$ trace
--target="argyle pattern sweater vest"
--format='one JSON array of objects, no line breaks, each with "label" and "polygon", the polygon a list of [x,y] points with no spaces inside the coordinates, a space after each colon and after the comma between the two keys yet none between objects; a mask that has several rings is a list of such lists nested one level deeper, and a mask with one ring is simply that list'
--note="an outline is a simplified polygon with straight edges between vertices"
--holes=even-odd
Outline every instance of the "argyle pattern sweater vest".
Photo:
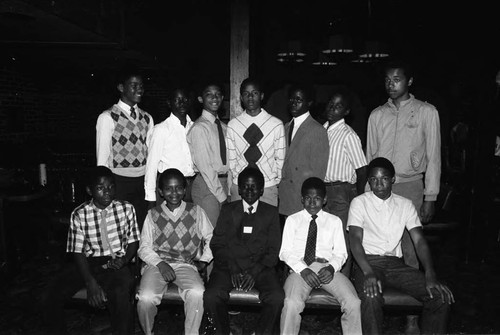
[{"label": "argyle pattern sweater vest", "polygon": [[114,122],[115,127],[112,139],[112,149],[113,161],[112,163],[114,168],[120,167],[124,168],[131,167],[139,167],[146,164],[147,153],[146,140],[149,124],[149,116],[142,112],[138,108],[138,114],[136,123],[132,122],[118,107],[113,106],[111,110],[110,114]]},{"label": "argyle pattern sweater vest", "polygon": [[186,208],[177,221],[174,221],[165,214],[160,205],[151,210],[152,219],[155,224],[155,228],[153,234],[153,249],[160,257],[160,258],[168,263],[185,263],[192,264],[199,250],[201,241],[201,234],[195,220],[196,216],[197,206],[191,203],[186,203]]}]

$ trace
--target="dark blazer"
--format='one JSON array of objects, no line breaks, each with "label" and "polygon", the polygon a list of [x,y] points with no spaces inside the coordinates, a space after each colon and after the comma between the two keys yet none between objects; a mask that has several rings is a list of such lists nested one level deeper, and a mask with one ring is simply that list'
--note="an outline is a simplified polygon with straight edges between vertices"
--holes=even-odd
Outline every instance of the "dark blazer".
[{"label": "dark blazer", "polygon": [[[279,185],[279,213],[285,215],[290,215],[303,209],[301,201],[301,187],[303,182],[310,177],[317,177],[324,180],[328,163],[329,147],[329,143],[326,129],[311,116],[308,116],[305,121],[301,124],[294,137],[291,144],[287,149],[282,172],[282,179]],[[285,132],[286,138],[289,138],[290,122],[285,125]]]},{"label": "dark blazer", "polygon": [[277,208],[260,200],[256,212],[249,216],[246,221],[251,220],[252,230],[249,239],[245,241],[240,238],[240,225],[241,221],[244,217],[243,204],[242,200],[240,200],[223,205],[211,240],[210,245],[214,258],[214,266],[219,269],[227,270],[233,273],[241,273],[249,270],[255,276],[265,267],[272,268],[277,264],[279,251],[281,246],[281,230],[279,220],[279,216]]}]

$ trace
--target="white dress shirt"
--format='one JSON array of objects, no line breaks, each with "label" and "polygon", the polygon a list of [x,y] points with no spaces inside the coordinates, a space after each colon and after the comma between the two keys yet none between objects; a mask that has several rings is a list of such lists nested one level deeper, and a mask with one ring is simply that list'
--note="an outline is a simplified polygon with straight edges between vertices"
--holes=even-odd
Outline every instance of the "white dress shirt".
[{"label": "white dress shirt", "polygon": [[[327,260],[329,264],[333,266],[334,270],[338,272],[347,259],[347,253],[342,224],[341,220],[336,216],[321,210],[317,215],[316,221],[317,225],[316,257],[323,258]],[[279,258],[287,264],[294,272],[299,273],[303,270],[308,267],[303,259],[305,251],[310,222],[312,219],[311,215],[305,209],[287,217],[283,232],[282,243]]]},{"label": "white dress shirt", "polygon": [[189,116],[186,116],[186,127],[182,126],[181,122],[175,115],[171,114],[168,118],[159,124],[155,125],[150,142],[148,144],[148,153],[144,185],[145,189],[145,199],[148,201],[156,201],[156,196],[157,174],[169,168],[175,168],[181,171],[185,177],[190,177],[195,175],[194,168],[190,150],[187,141],[186,136],[193,124]]},{"label": "white dress shirt", "polygon": [[401,241],[405,227],[409,230],[422,226],[419,219],[413,203],[408,199],[393,193],[388,199],[382,200],[371,192],[366,192],[352,200],[349,211],[347,231],[351,225],[363,228],[363,237],[362,244],[367,255],[393,256],[402,257]]},{"label": "white dress shirt", "polygon": [[292,141],[301,124],[306,120],[309,115],[310,117],[310,113],[309,111],[297,117],[294,117],[293,120],[293,124],[292,139]]}]

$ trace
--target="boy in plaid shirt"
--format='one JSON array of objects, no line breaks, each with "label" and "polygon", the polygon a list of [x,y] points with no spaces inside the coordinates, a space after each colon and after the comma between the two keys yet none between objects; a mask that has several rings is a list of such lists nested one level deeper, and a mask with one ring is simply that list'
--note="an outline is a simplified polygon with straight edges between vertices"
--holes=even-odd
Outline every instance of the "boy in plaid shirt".
[{"label": "boy in plaid shirt", "polygon": [[62,333],[66,332],[63,314],[64,302],[72,296],[83,287],[87,287],[87,300],[92,307],[101,308],[108,307],[113,334],[130,334],[133,329],[133,309],[132,298],[134,278],[128,265],[137,252],[139,241],[139,233],[134,206],[127,202],[115,199],[115,184],[113,174],[109,168],[102,166],[98,166],[91,171],[87,191],[92,199],[80,205],[73,211],[68,235],[67,248],[67,253],[73,253],[74,263],[65,268],[55,280],[51,282],[42,297],[43,311],[43,317],[48,329],[51,334]]}]

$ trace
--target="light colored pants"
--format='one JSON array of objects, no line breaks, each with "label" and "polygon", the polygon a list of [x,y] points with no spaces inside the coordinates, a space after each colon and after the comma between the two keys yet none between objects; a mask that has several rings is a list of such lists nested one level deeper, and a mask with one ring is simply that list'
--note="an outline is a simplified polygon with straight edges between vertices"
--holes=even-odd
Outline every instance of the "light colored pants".
[{"label": "light colored pants", "polygon": [[[179,288],[180,295],[184,302],[185,322],[184,324],[185,334],[198,334],[203,314],[203,302],[204,284],[197,270],[192,266],[186,264],[173,267],[176,275],[174,282]],[[137,307],[139,322],[145,334],[148,335],[152,334],[154,323],[154,319],[158,310],[156,306],[160,304],[164,293],[168,289],[168,284],[164,279],[159,270],[156,266],[146,265],[143,269],[140,285],[136,298],[138,299]]]},{"label": "light colored pants", "polygon": [[[204,211],[215,229],[219,215],[220,214],[221,204],[210,190],[207,185],[201,174],[198,174],[193,182],[191,191],[191,195],[194,203],[200,206]],[[227,186],[227,177],[218,177],[226,194],[228,193]]]},{"label": "light colored pants", "polygon": [[[361,321],[360,300],[353,285],[347,277],[340,272],[335,272],[334,276],[331,282],[327,284],[323,284],[322,289],[334,296],[340,302],[342,314],[341,321],[342,331],[344,335],[351,334],[362,334]],[[285,295],[284,306],[282,310],[280,324],[280,333],[286,335],[299,334],[301,319],[301,314],[305,307],[305,303],[312,289],[303,279],[300,274],[292,272],[287,278],[284,287]],[[329,265],[315,262],[309,266],[316,273],[323,267]]]},{"label": "light colored pants", "polygon": [[[278,203],[278,189],[277,185],[275,185],[265,188],[264,187],[264,191],[263,195],[259,198],[259,201],[262,201],[277,207]],[[232,183],[231,188],[231,202],[238,200],[242,199],[241,198],[238,191],[238,185]]]}]

